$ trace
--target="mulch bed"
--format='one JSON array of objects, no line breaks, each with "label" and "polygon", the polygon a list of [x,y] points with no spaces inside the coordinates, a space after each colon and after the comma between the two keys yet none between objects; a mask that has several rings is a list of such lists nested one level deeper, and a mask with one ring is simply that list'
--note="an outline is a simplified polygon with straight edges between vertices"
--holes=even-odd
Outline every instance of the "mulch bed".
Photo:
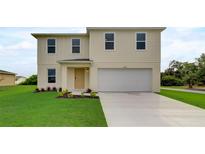
[{"label": "mulch bed", "polygon": [[95,99],[99,99],[99,96],[89,96],[83,95],[85,96],[77,95],[73,95],[72,97],[66,96],[57,96],[57,98],[66,99],[75,99],[88,98]]}]

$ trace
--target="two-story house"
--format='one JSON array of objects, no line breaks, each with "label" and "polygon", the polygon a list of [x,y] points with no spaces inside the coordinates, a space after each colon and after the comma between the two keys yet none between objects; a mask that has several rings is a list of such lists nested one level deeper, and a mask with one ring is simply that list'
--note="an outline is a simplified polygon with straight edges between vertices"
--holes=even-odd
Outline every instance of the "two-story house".
[{"label": "two-story house", "polygon": [[160,92],[160,72],[161,32],[166,28],[162,27],[88,27],[86,33],[37,33],[31,34],[37,39],[37,43],[38,87],[41,88],[53,87],[71,90],[83,90],[89,88],[96,91],[145,91]]}]

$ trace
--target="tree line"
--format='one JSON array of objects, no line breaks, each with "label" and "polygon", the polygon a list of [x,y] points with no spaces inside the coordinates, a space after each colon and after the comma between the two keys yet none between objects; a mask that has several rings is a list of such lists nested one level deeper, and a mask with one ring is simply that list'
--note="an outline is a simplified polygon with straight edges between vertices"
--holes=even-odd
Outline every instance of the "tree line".
[{"label": "tree line", "polygon": [[188,85],[190,89],[191,87],[192,89],[193,85],[205,85],[205,54],[203,53],[200,57],[195,59],[195,61],[191,63],[189,62],[182,62],[174,60],[170,62],[169,66],[165,71],[161,73],[161,85],[164,86],[177,86]]}]

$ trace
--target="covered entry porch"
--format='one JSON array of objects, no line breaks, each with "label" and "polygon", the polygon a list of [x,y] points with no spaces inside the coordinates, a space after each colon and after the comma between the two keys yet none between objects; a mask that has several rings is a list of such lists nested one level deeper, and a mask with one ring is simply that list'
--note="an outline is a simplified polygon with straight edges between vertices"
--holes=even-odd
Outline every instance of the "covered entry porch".
[{"label": "covered entry porch", "polygon": [[67,89],[70,91],[82,90],[86,90],[89,86],[89,77],[91,61],[88,59],[74,59],[70,60],[66,60],[58,61],[61,67],[61,86],[63,89]]}]

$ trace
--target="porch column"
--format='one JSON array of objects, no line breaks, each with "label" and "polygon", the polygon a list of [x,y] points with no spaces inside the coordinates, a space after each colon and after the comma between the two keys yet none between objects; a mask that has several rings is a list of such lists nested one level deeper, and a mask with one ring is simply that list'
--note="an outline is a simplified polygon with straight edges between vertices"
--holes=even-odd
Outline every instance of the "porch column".
[{"label": "porch column", "polygon": [[63,90],[66,89],[67,89],[67,66],[66,65],[62,65],[61,74],[62,74],[61,77],[62,78],[61,81],[61,86]]}]

